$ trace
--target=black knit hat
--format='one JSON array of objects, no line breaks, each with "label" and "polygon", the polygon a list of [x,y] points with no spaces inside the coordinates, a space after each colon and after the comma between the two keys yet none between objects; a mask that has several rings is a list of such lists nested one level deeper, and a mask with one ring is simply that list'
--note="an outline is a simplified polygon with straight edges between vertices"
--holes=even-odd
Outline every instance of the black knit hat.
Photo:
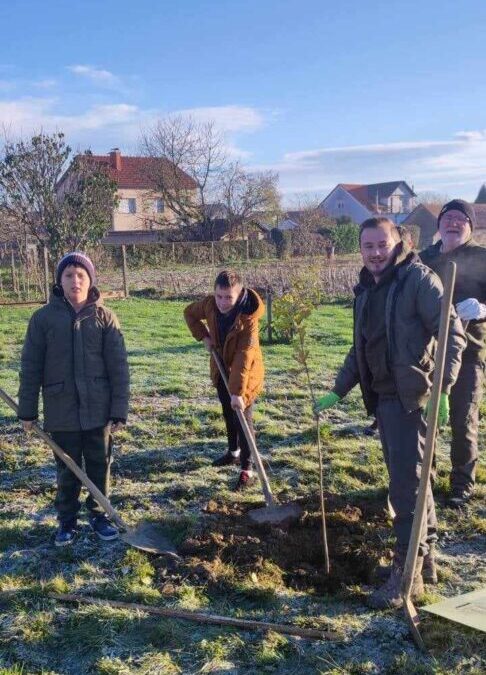
[{"label": "black knit hat", "polygon": [[476,217],[473,205],[461,199],[453,199],[444,205],[441,210],[438,217],[437,222],[438,227],[441,218],[446,212],[452,210],[456,210],[461,212],[468,218],[472,231],[476,226]]},{"label": "black knit hat", "polygon": [[85,269],[90,278],[90,287],[94,286],[96,282],[96,275],[95,268],[90,258],[85,254],[78,251],[65,254],[58,264],[56,272],[56,281],[57,285],[61,285],[61,277],[64,270],[68,265],[80,266]]}]

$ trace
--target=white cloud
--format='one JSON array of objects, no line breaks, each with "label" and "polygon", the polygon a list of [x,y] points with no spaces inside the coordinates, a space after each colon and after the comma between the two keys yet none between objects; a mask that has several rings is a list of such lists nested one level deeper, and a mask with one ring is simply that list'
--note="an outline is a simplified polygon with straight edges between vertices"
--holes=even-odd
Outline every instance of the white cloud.
[{"label": "white cloud", "polygon": [[486,130],[474,130],[457,132],[452,138],[444,140],[427,140],[321,148],[283,154],[282,159],[274,164],[259,168],[268,168],[279,172],[281,190],[286,194],[318,192],[324,196],[338,183],[369,183],[402,179],[414,184],[416,190],[454,191],[454,185],[467,199],[475,196],[480,184],[486,180]]},{"label": "white cloud", "polygon": [[227,106],[201,107],[180,110],[170,114],[186,115],[191,116],[200,121],[214,121],[219,128],[225,132],[253,132],[263,127],[265,120],[263,114],[257,109],[250,107],[235,105],[225,105]]},{"label": "white cloud", "polygon": [[77,64],[75,65],[67,66],[67,69],[74,74],[87,79],[98,85],[112,87],[121,85],[119,78],[109,71],[107,70],[88,65]]},{"label": "white cloud", "polygon": [[[138,143],[142,129],[152,126],[156,121],[169,113],[152,109],[143,109],[135,105],[124,103],[93,104],[78,114],[69,114],[61,112],[64,101],[56,97],[26,97],[0,102],[0,123],[11,136],[24,136],[42,128],[46,131],[62,130],[71,144],[101,152],[112,146],[120,147],[126,152],[137,152]],[[251,108],[232,105],[228,106],[182,110],[170,114],[192,114],[196,119],[205,120],[213,119],[225,134],[227,152],[230,157],[247,160],[251,154],[236,145],[233,135],[237,132],[249,132],[263,125],[265,119],[259,112]]]}]

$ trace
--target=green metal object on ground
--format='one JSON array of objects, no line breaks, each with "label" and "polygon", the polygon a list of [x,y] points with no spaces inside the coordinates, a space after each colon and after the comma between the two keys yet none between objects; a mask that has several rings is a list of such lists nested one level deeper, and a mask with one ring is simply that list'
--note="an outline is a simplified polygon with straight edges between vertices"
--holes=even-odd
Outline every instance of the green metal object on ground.
[{"label": "green metal object on ground", "polygon": [[467,593],[435,603],[421,607],[420,609],[483,632],[486,632],[486,588]]}]

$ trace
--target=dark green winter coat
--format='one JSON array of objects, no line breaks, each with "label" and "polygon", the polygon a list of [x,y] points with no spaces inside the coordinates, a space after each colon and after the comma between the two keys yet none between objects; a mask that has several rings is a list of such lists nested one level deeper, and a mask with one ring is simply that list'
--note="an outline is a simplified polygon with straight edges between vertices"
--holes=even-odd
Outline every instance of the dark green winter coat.
[{"label": "dark green winter coat", "polygon": [[87,303],[78,314],[64,297],[60,289],[56,286],[49,303],[34,313],[29,324],[22,352],[19,397],[19,418],[23,420],[37,419],[39,394],[42,388],[44,420],[44,428],[48,431],[71,431],[88,430],[106,425],[110,419],[126,419],[128,414],[129,378],[126,350],[123,337],[115,314],[103,306],[96,288],[90,290]]},{"label": "dark green winter coat", "polygon": [[[441,249],[442,242],[440,240],[420,253],[421,261],[432,269],[443,279],[446,267],[449,261],[454,261],[456,265],[456,278],[453,299],[454,305],[468,298],[476,298],[481,304],[486,304],[486,248],[478,244],[471,238],[466,243],[447,253],[442,254]],[[468,342],[467,348],[463,357],[483,362],[486,358],[486,320],[472,320],[465,323],[465,329]]]},{"label": "dark green winter coat", "polygon": [[[424,407],[430,394],[434,367],[434,357],[440,319],[441,301],[443,290],[439,277],[419,261],[415,253],[410,253],[397,269],[388,290],[385,307],[386,343],[386,360],[395,386],[395,390],[407,413]],[[360,384],[366,409],[370,415],[375,412],[378,396],[371,386],[371,376],[366,357],[363,323],[371,286],[366,279],[371,275],[365,267],[360,275],[361,282],[355,287],[354,316],[354,343],[337,377],[333,391],[342,398],[356,385]],[[448,394],[457,377],[461,362],[461,353],[467,344],[461,324],[453,310],[451,317],[442,390]]]}]

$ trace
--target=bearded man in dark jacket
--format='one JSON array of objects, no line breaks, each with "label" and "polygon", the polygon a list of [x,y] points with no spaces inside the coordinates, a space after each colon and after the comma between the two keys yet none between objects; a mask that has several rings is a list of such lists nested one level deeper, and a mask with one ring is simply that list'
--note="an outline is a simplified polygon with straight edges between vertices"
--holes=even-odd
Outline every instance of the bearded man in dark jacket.
[{"label": "bearded man in dark jacket", "polygon": [[[424,411],[430,396],[434,366],[434,355],[439,327],[443,290],[440,278],[420,262],[417,256],[401,240],[395,224],[387,218],[379,217],[363,221],[360,231],[360,246],[364,265],[355,292],[353,345],[336,379],[333,390],[318,401],[316,408],[321,411],[331,407],[359,383],[367,412],[376,416],[389,478],[389,498],[395,514],[393,524],[396,542],[393,562],[388,580],[369,597],[369,604],[375,608],[400,607],[402,603],[400,590],[406,553],[410,537],[422,463],[426,428]],[[440,406],[441,423],[447,418],[448,395],[459,371],[461,354],[467,342],[454,310],[451,317]],[[428,575],[436,575],[433,551],[437,526],[432,491],[430,487],[427,502],[427,518],[421,534],[419,553],[411,594],[416,597],[423,592],[422,568],[424,564]]]},{"label": "bearded man in dark jacket", "polygon": [[420,253],[421,260],[443,278],[448,261],[456,262],[456,280],[453,299],[458,316],[462,320],[467,339],[467,346],[462,358],[462,363],[457,381],[451,390],[450,401],[450,420],[452,436],[451,451],[452,470],[450,476],[451,494],[447,504],[452,508],[462,508],[473,495],[478,454],[479,405],[481,401],[486,360],[486,249],[475,242],[472,235],[477,222],[473,206],[460,199],[455,199],[444,205],[438,217],[440,240]]}]

